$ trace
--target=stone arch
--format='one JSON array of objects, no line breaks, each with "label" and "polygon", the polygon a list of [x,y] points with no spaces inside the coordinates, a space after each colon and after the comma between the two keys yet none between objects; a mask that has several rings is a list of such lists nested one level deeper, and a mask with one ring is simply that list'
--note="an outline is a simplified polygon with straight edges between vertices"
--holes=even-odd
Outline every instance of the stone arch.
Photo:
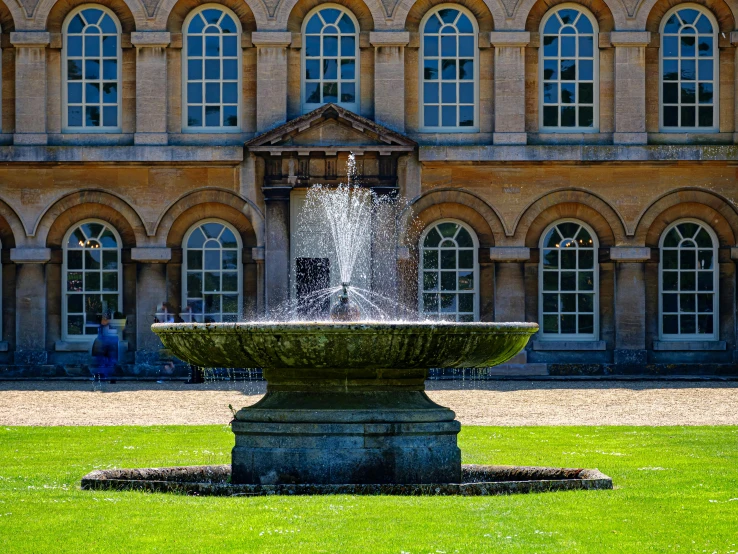
[{"label": "stone arch", "polygon": [[657,248],[660,236],[667,226],[679,219],[686,218],[698,219],[703,221],[713,229],[718,237],[720,246],[735,246],[738,235],[738,212],[729,202],[720,196],[710,191],[689,188],[668,193],[655,200],[642,214],[638,222],[635,235],[638,244]]},{"label": "stone arch", "polygon": [[140,0],[42,0],[36,10],[36,19],[37,25],[50,32],[58,33],[62,32],[63,23],[68,14],[75,8],[87,4],[104,6],[110,9],[118,18],[123,33],[130,33],[146,26],[146,14]]},{"label": "stone arch", "polygon": [[185,194],[171,204],[162,215],[156,225],[156,239],[159,244],[166,244],[171,247],[181,247],[182,238],[188,229],[199,220],[207,218],[220,218],[232,224],[241,232],[245,247],[250,246],[262,246],[264,242],[264,218],[262,212],[253,204],[230,191],[223,189],[201,189]]},{"label": "stone arch", "polygon": [[[395,9],[394,21],[401,22],[405,31],[419,32],[420,22],[427,13],[436,6],[442,4],[457,4],[466,8],[473,14],[477,22],[480,32],[486,32],[494,30],[499,22],[504,20],[504,15],[498,3],[493,0],[489,1],[471,0],[459,0],[452,2],[445,0],[403,0]],[[495,8],[499,12],[495,14]]]},{"label": "stone arch", "polygon": [[597,234],[601,246],[613,246],[624,242],[627,234],[625,225],[621,216],[611,205],[601,198],[589,192],[575,189],[569,189],[550,192],[531,202],[521,213],[515,222],[513,229],[516,244],[524,244],[530,247],[537,247],[540,235],[549,224],[559,219],[566,218],[578,219],[590,225]]},{"label": "stone arch", "polygon": [[644,0],[638,9],[637,18],[637,28],[657,33],[663,17],[666,12],[679,4],[691,3],[702,6],[709,10],[717,20],[720,32],[729,32],[735,29],[738,18],[738,0],[690,0],[686,2],[679,0]]},{"label": "stone arch", "polygon": [[182,33],[184,20],[192,11],[205,4],[219,4],[231,10],[239,19],[244,33],[255,31],[257,27],[257,20],[251,3],[240,0],[166,0],[157,8],[154,28],[161,28],[173,33]]},{"label": "stone arch", "polygon": [[0,27],[3,33],[9,33],[16,30],[16,26],[22,27],[25,17],[18,3],[14,0],[10,0],[8,3],[0,2]]},{"label": "stone arch", "polygon": [[[527,7],[527,13],[525,23],[525,30],[531,32],[539,32],[541,22],[550,9],[560,4],[566,3],[579,5],[590,11],[597,21],[600,32],[609,32],[615,29],[615,19],[610,4],[604,0],[579,0],[575,2],[568,0],[534,0],[530,6],[521,6],[520,11]],[[613,7],[617,10],[619,5]]]},{"label": "stone arch", "polygon": [[505,230],[500,217],[498,213],[482,199],[469,192],[453,188],[443,188],[430,191],[415,199],[407,208],[405,216],[401,222],[402,227],[398,239],[405,245],[411,247],[417,247],[417,239],[424,229],[434,221],[445,218],[456,219],[465,223],[475,230],[480,243],[480,247],[491,247],[502,241],[505,234]]},{"label": "stone arch", "polygon": [[[276,18],[282,28],[294,33],[301,33],[304,19],[311,10],[318,6],[327,3],[321,0],[285,0],[280,5],[277,11]],[[376,0],[331,0],[331,3],[341,5],[350,11],[356,18],[359,24],[360,31],[365,32],[374,30],[376,22],[385,20],[384,9],[380,1]]]},{"label": "stone arch", "polygon": [[122,199],[110,193],[96,190],[84,190],[65,195],[46,208],[35,224],[31,235],[35,237],[38,243],[50,246],[60,246],[64,235],[70,226],[77,222],[87,218],[95,218],[104,220],[115,226],[121,237],[124,247],[135,247],[146,243],[146,229],[143,220],[138,212]]},{"label": "stone arch", "polygon": [[3,248],[11,248],[23,244],[25,241],[26,234],[23,223],[20,218],[12,207],[4,201],[0,200],[0,239]]}]

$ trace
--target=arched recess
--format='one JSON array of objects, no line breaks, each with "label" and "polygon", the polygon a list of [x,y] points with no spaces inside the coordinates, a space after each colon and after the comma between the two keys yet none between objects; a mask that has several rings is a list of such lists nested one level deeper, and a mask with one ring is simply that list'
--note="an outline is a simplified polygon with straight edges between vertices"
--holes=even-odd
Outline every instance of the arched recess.
[{"label": "arched recess", "polygon": [[171,247],[180,247],[182,239],[187,230],[199,220],[214,217],[222,219],[232,224],[241,232],[245,247],[263,246],[264,242],[264,218],[262,212],[255,206],[249,202],[229,191],[220,189],[207,189],[194,191],[184,195],[171,204],[157,222],[155,234],[157,243],[161,244],[165,243]]},{"label": "arched recess", "polygon": [[146,230],[142,218],[129,204],[120,198],[109,193],[95,190],[86,190],[69,194],[57,200],[46,209],[37,221],[32,233],[36,238],[38,244],[45,244],[49,247],[60,246],[64,235],[70,226],[79,221],[86,218],[94,218],[106,221],[113,225],[120,234],[124,247],[129,248],[146,243]]},{"label": "arched recess", "polygon": [[405,216],[401,222],[402,227],[398,237],[400,244],[411,247],[417,247],[417,240],[423,230],[434,221],[446,218],[456,219],[469,225],[476,233],[481,247],[491,247],[500,242],[506,234],[500,216],[494,209],[481,199],[467,191],[451,188],[444,188],[431,190],[417,198],[407,207]]},{"label": "arched recess", "polygon": [[626,237],[626,230],[622,218],[612,206],[602,199],[588,192],[577,190],[562,190],[549,193],[532,202],[520,215],[514,225],[514,235],[516,244],[524,243],[527,247],[537,247],[540,235],[548,225],[559,219],[566,218],[578,219],[590,225],[598,236],[601,246],[612,246],[623,243]]},{"label": "arched recess", "polygon": [[539,32],[540,25],[543,18],[552,8],[558,5],[566,3],[576,5],[580,5],[587,9],[593,14],[597,21],[600,32],[609,32],[614,30],[615,24],[614,17],[609,5],[603,0],[582,0],[575,2],[568,0],[535,0],[528,12],[525,23],[525,30],[532,32]]},{"label": "arched recess", "polygon": [[[462,0],[451,2],[439,0],[420,0],[410,3],[408,10],[405,14],[395,16],[396,18],[403,17],[404,21],[405,30],[412,32],[419,32],[420,23],[424,16],[434,7],[441,4],[457,4],[465,7],[471,11],[475,18],[479,28],[479,32],[487,32],[495,29],[495,16],[491,8],[496,2],[489,3],[478,0]],[[402,8],[402,3],[396,10],[397,11]]]},{"label": "arched recess", "polygon": [[241,24],[243,33],[254,32],[257,28],[257,21],[250,4],[241,0],[220,0],[216,2],[209,0],[168,0],[157,9],[157,22],[163,28],[172,33],[182,33],[184,20],[195,9],[204,4],[219,4],[230,9],[238,18]]},{"label": "arched recess", "polygon": [[0,2],[0,28],[4,34],[8,34],[11,32],[16,30],[16,22],[17,18],[25,18],[19,8],[19,4],[14,0],[10,0],[8,3]]},{"label": "arched recess", "polygon": [[24,243],[26,235],[25,229],[21,220],[13,208],[3,201],[0,200],[0,239],[2,248],[9,248],[22,245]]},{"label": "arched recess", "polygon": [[[323,0],[284,0],[280,5],[277,12],[276,18],[279,23],[279,28],[284,28],[291,32],[298,33],[302,32],[302,25],[305,18],[312,9],[320,5],[327,4]],[[376,21],[381,21],[385,20],[383,4],[378,0],[331,0],[331,3],[340,5],[351,11],[359,23],[360,31],[365,32],[374,30]]]},{"label": "arched recess", "polygon": [[645,0],[640,7],[637,15],[638,27],[640,29],[644,28],[648,31],[658,33],[660,24],[663,17],[670,9],[680,4],[690,3],[703,6],[711,12],[716,18],[718,23],[719,31],[724,32],[729,32],[735,29],[736,20],[738,20],[738,1],[732,0],[691,0],[687,2],[676,0]]},{"label": "arched recess", "polygon": [[67,15],[76,7],[87,4],[98,4],[106,7],[113,11],[120,22],[122,33],[129,33],[146,27],[146,14],[142,4],[139,0],[96,0],[92,2],[88,0],[67,0],[63,1],[51,0],[41,0],[37,9],[36,21],[39,26],[53,33],[61,33],[64,21]]},{"label": "arched recess", "polygon": [[660,236],[667,226],[679,219],[688,218],[698,219],[704,222],[713,229],[717,236],[721,247],[735,246],[738,235],[738,214],[731,204],[721,197],[711,192],[697,189],[683,189],[665,195],[653,202],[643,213],[638,222],[635,235],[636,243],[652,247],[658,247]]}]

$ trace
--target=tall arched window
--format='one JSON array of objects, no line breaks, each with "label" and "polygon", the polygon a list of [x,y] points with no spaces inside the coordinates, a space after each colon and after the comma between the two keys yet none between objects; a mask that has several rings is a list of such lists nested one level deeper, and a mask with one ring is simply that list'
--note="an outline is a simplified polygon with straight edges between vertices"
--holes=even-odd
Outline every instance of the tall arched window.
[{"label": "tall arched window", "polygon": [[184,130],[211,132],[215,131],[238,132],[240,117],[241,48],[240,41],[241,28],[239,20],[231,12],[220,6],[214,5],[206,5],[189,14],[184,24],[186,43],[183,52],[183,126]]},{"label": "tall arched window", "polygon": [[119,132],[121,128],[121,69],[120,24],[111,10],[99,5],[86,5],[73,10],[66,19],[63,29],[63,129],[72,132]]},{"label": "tall arched window", "polygon": [[596,20],[586,9],[570,4],[565,4],[550,10],[541,23],[542,46],[539,50],[540,82],[539,96],[540,100],[539,123],[542,131],[575,132],[594,131],[598,130],[598,62],[599,58]]},{"label": "tall arched window", "polygon": [[419,287],[421,292],[419,300],[419,308],[421,316],[431,319],[458,321],[475,321],[479,318],[478,301],[478,267],[477,256],[478,242],[475,233],[457,221],[446,220],[435,223],[422,234],[420,242],[421,259],[419,275]]},{"label": "tall arched window", "polygon": [[237,231],[226,223],[216,220],[207,220],[199,223],[188,231],[184,238],[183,282],[183,301],[184,311],[191,315],[191,320],[198,322],[232,322],[240,319],[242,308],[242,285],[241,241]]},{"label": "tall arched window", "polygon": [[665,131],[692,131],[707,132],[719,130],[718,100],[719,96],[719,66],[717,24],[711,13],[697,5],[680,5],[667,12],[661,22],[660,75],[661,79],[660,96],[660,130]]},{"label": "tall arched window", "polygon": [[317,7],[305,19],[303,26],[302,70],[302,104],[303,112],[308,112],[326,103],[336,103],[358,114],[359,108],[359,26],[353,15],[343,7],[335,5]]},{"label": "tall arched window", "polygon": [[593,231],[583,223],[571,220],[558,222],[549,227],[543,235],[540,243],[539,316],[542,338],[547,339],[572,340],[596,340],[598,336],[598,289],[597,238]]},{"label": "tall arched window", "polygon": [[93,339],[97,335],[100,319],[103,314],[112,317],[122,309],[121,241],[117,231],[103,221],[90,220],[82,223],[69,230],[65,236],[63,247],[64,254],[62,283],[63,297],[63,338],[73,340]]},{"label": "tall arched window", "polygon": [[452,7],[446,5],[430,11],[421,21],[421,60],[420,113],[421,127],[422,131],[449,132],[478,131],[478,68],[477,23],[469,11],[456,5]]},{"label": "tall arched window", "polygon": [[718,340],[717,316],[718,312],[718,277],[717,238],[711,229],[698,221],[688,220],[672,224],[662,235],[660,242],[660,337],[665,340],[683,340],[687,339],[710,340]]}]

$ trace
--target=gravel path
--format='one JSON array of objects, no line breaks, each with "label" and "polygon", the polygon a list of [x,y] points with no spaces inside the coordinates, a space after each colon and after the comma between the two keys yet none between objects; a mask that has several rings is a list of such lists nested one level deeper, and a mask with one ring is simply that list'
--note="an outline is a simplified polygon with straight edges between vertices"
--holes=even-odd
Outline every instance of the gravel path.
[{"label": "gravel path", "polygon": [[[738,425],[738,382],[594,381],[488,381],[484,382],[430,381],[427,394],[435,401],[454,410],[462,424],[481,425]],[[188,385],[181,383],[144,383],[126,382],[94,388],[91,382],[43,382],[0,382],[0,425],[116,425],[227,424],[231,418],[230,403],[235,409],[255,403],[264,392],[264,384],[228,382]]]}]

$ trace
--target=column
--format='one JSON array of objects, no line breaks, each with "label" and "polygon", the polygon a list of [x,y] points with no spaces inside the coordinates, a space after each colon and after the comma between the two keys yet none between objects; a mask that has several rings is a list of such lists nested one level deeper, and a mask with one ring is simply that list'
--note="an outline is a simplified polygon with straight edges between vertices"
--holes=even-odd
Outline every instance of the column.
[{"label": "column", "polygon": [[131,42],[136,48],[136,131],[134,137],[134,143],[144,145],[166,145],[168,140],[167,135],[167,68],[166,49],[171,40],[169,32],[132,32],[131,37]]},{"label": "column", "polygon": [[263,133],[285,122],[287,117],[287,47],[291,44],[292,36],[290,32],[270,32],[261,31],[252,33],[252,42],[257,49],[257,133]]},{"label": "column", "polygon": [[266,314],[268,315],[283,306],[290,298],[290,269],[291,265],[290,254],[290,197],[291,187],[286,186],[280,187],[263,187],[265,202],[265,244],[264,257],[265,279],[264,293]]},{"label": "column", "polygon": [[265,255],[265,250],[264,246],[260,246],[251,248],[252,254],[252,259],[255,263],[256,267],[256,316],[261,317],[265,315],[265,269],[264,265]]},{"label": "column", "polygon": [[46,48],[50,42],[50,34],[46,32],[25,31],[11,33],[10,41],[15,48],[15,84],[16,88],[15,99],[15,124],[14,145],[46,145],[48,139],[46,131],[47,97],[46,58]]},{"label": "column", "polygon": [[615,144],[647,144],[646,123],[646,61],[645,48],[650,43],[651,37],[650,32],[642,31],[615,31],[610,34],[612,47],[615,47],[615,84],[614,88],[615,108],[615,131],[613,140]]},{"label": "column", "polygon": [[[494,309],[496,322],[522,322],[526,320],[525,315],[525,262],[530,261],[530,249],[526,247],[491,247],[490,252],[490,259],[494,264],[495,275],[494,280]],[[527,353],[524,349],[508,363],[527,363]]]},{"label": "column", "polygon": [[375,74],[374,79],[375,93],[375,121],[380,124],[400,133],[404,133],[405,99],[404,48],[409,42],[409,32],[370,32],[370,44],[375,47]]},{"label": "column", "polygon": [[47,248],[26,248],[11,248],[10,258],[16,265],[16,348],[14,355],[14,363],[18,365],[42,365],[48,362],[48,354],[46,350],[46,287],[45,264],[51,259],[51,251]]},{"label": "column", "polygon": [[619,364],[644,364],[648,361],[645,341],[646,333],[646,301],[645,262],[650,259],[650,248],[644,247],[612,247],[610,251],[610,258],[615,264],[615,342],[614,363]]},{"label": "column", "polygon": [[[738,144],[738,71],[735,71],[734,80],[734,88],[735,92],[734,97],[734,105],[735,109],[734,116],[734,125],[733,142]],[[731,44],[734,46],[738,46],[738,31],[733,31],[730,35]],[[738,68],[738,47],[734,49],[734,59],[735,67]]]},{"label": "column", "polygon": [[503,145],[514,145],[527,144],[527,135],[525,131],[525,47],[530,41],[530,32],[502,31],[490,32],[490,42],[495,49],[494,73],[494,96],[495,118],[493,138],[494,144]]},{"label": "column", "polygon": [[136,288],[136,347],[135,360],[136,364],[149,365],[156,364],[159,360],[160,352],[163,346],[157,335],[151,331],[151,325],[154,321],[154,315],[161,304],[167,300],[166,271],[166,265],[172,256],[171,249],[162,247],[131,248],[131,260],[137,263]]}]

